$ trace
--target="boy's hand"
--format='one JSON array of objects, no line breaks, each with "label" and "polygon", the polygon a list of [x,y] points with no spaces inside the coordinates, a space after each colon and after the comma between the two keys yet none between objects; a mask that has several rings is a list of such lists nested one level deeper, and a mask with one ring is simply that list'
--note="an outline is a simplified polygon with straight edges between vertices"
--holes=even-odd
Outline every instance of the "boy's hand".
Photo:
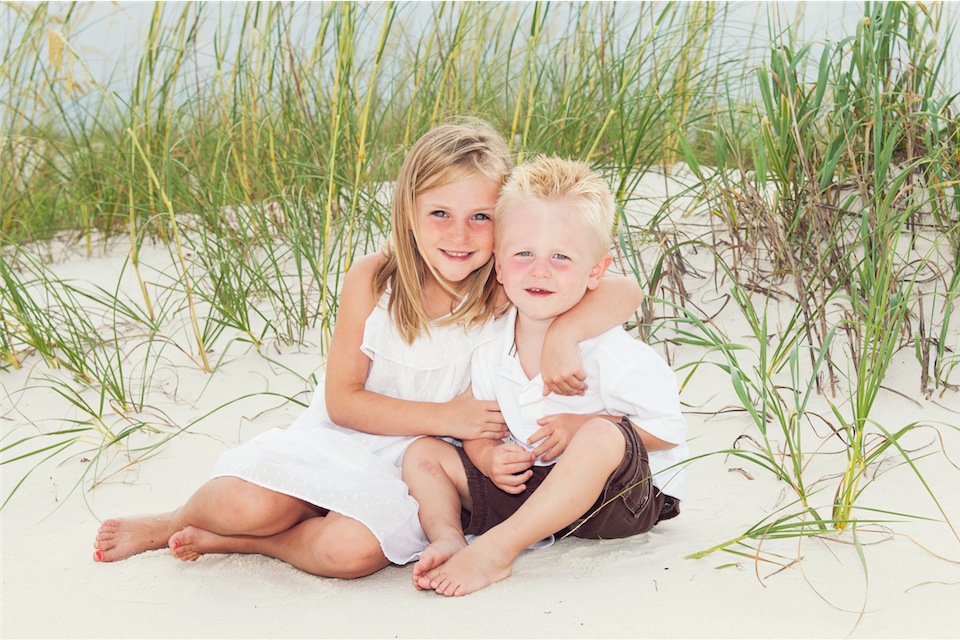
[{"label": "boy's hand", "polygon": [[518,494],[524,491],[526,487],[525,482],[531,477],[534,455],[519,445],[511,443],[505,443],[491,448],[486,454],[484,468],[480,470],[499,488],[509,494]]},{"label": "boy's hand", "polygon": [[566,396],[578,395],[582,396],[587,388],[585,381],[586,375],[582,365],[579,345],[575,340],[560,338],[551,339],[548,333],[541,355],[541,373],[544,383],[543,395],[547,396],[551,392]]},{"label": "boy's hand", "polygon": [[483,401],[475,399],[469,386],[464,392],[444,404],[448,411],[445,423],[450,426],[446,435],[463,440],[469,440],[485,438],[503,440],[509,433],[496,401]]},{"label": "boy's hand", "polygon": [[542,426],[528,439],[527,443],[532,446],[539,442],[533,452],[534,456],[546,462],[553,460],[562,454],[577,431],[590,419],[595,416],[575,414],[562,413],[549,415],[539,419],[538,424]]}]

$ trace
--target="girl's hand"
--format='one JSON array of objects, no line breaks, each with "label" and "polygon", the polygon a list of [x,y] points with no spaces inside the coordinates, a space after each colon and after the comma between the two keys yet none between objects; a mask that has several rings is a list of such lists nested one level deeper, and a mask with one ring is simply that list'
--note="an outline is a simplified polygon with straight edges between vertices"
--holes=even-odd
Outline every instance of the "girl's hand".
[{"label": "girl's hand", "polygon": [[509,433],[496,401],[482,401],[473,397],[472,390],[469,386],[465,391],[443,405],[447,411],[445,420],[449,427],[446,435],[462,440],[487,439],[503,440]]},{"label": "girl's hand", "polygon": [[551,392],[567,396],[578,395],[582,396],[588,387],[585,382],[586,374],[582,365],[579,343],[575,339],[556,332],[552,333],[548,331],[541,354],[541,373],[544,383],[543,395],[547,396]]},{"label": "girl's hand", "polygon": [[545,416],[537,421],[541,427],[527,440],[528,444],[532,446],[539,441],[533,452],[534,456],[545,462],[549,462],[562,454],[577,431],[589,420],[596,416],[564,413]]},{"label": "girl's hand", "polygon": [[534,455],[519,445],[511,443],[504,443],[491,448],[485,452],[483,468],[479,469],[499,488],[509,494],[519,494],[526,489],[525,482],[531,477]]}]

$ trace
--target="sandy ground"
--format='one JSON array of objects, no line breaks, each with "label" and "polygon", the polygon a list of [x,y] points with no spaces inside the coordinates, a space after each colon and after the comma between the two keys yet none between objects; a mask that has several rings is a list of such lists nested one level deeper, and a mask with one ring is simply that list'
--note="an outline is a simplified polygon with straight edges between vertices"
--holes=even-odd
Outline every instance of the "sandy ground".
[{"label": "sandy ground", "polygon": [[[633,539],[600,543],[568,539],[521,556],[510,579],[465,598],[449,599],[412,589],[409,567],[392,567],[356,582],[317,578],[262,556],[211,555],[183,564],[164,551],[151,551],[111,565],[91,561],[93,536],[102,518],[173,509],[204,481],[219,453],[269,428],[290,424],[299,407],[266,392],[306,399],[310,376],[323,370],[319,346],[265,346],[263,354],[234,343],[216,376],[204,376],[174,347],[164,351],[153,376],[146,417],[161,433],[136,435],[132,447],[150,446],[185,425],[193,425],[146,459],[130,463],[136,452],[117,448],[92,461],[98,442],[95,436],[38,466],[0,512],[2,595],[0,599],[0,637],[703,637],[960,638],[960,543],[913,470],[894,455],[881,465],[861,499],[862,506],[929,518],[925,520],[880,514],[886,525],[862,525],[857,532],[764,542],[763,551],[780,564],[721,552],[696,560],[685,557],[729,540],[781,508],[790,508],[791,494],[771,474],[732,456],[706,454],[729,449],[740,434],[756,433],[744,412],[722,410],[737,404],[727,377],[714,367],[702,367],[684,391],[692,452],[702,457],[687,468],[688,497],[681,516]],[[919,429],[904,441],[954,528],[960,524],[960,396],[955,390],[924,397],[919,391],[919,367],[910,349],[897,353],[874,413],[889,430],[918,421],[933,426]],[[78,416],[44,381],[59,374],[34,361],[23,370],[0,373],[0,419],[4,446]],[[56,271],[64,277],[100,284],[116,282],[126,252],[120,244],[103,257],[87,259],[70,250],[55,250]],[[827,445],[809,463],[823,467],[817,504],[829,504],[837,481],[831,474],[843,453]],[[11,461],[7,450],[0,471],[5,499],[37,459]],[[746,334],[733,310],[727,308],[715,321],[733,337]],[[143,257],[158,266],[169,256],[154,248]],[[699,356],[679,350],[675,365]]]}]

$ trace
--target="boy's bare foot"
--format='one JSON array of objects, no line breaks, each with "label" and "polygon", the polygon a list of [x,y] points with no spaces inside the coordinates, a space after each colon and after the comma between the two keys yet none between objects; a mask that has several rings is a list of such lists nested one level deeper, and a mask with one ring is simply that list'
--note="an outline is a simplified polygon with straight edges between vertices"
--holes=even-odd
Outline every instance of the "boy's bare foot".
[{"label": "boy's bare foot", "polygon": [[412,579],[415,587],[419,590],[431,590],[431,579],[426,576],[428,572],[444,563],[468,545],[462,537],[454,538],[439,539],[430,544],[423,552],[414,567]]},{"label": "boy's bare foot", "polygon": [[460,596],[468,594],[505,579],[510,576],[516,555],[504,550],[486,535],[479,537],[444,563],[427,573],[425,577],[430,580],[430,588],[443,596]]},{"label": "boy's bare foot", "polygon": [[176,559],[186,562],[195,560],[205,553],[227,552],[229,545],[229,537],[220,535],[194,526],[187,526],[182,530],[175,533],[169,538],[168,545]]},{"label": "boy's bare foot", "polygon": [[106,520],[102,523],[95,538],[93,559],[97,562],[112,562],[124,559],[139,553],[164,547],[166,541],[172,533],[171,526],[172,519],[170,514],[160,514]]}]

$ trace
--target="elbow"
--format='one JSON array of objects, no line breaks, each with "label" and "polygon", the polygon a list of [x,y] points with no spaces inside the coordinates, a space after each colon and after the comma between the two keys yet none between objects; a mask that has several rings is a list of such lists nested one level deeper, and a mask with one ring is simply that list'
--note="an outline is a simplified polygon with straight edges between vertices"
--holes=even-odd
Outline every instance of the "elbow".
[{"label": "elbow", "polygon": [[330,419],[333,423],[342,426],[348,426],[347,412],[340,407],[338,403],[327,401],[327,412]]},{"label": "elbow", "polygon": [[327,387],[325,397],[327,414],[331,421],[338,425],[349,427],[351,426],[351,417],[349,397],[351,395],[340,390],[334,391]]}]

